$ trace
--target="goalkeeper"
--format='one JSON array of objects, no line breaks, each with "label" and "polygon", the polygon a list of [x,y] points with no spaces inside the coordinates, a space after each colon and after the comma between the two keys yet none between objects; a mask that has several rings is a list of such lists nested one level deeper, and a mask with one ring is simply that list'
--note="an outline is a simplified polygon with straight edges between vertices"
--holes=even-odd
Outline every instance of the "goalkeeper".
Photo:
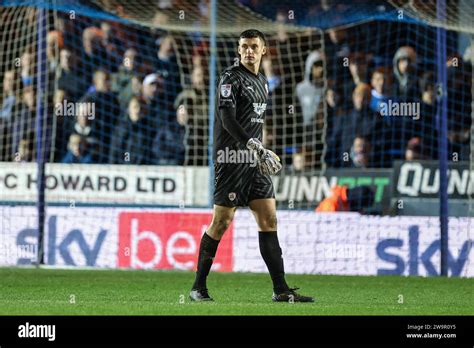
[{"label": "goalkeeper", "polygon": [[[215,186],[213,216],[211,224],[201,239],[196,278],[189,297],[194,301],[211,301],[207,288],[206,280],[208,275],[220,241],[233,219],[237,206],[249,206],[254,215],[259,228],[259,241],[260,251],[269,271],[273,284],[273,301],[282,302],[314,302],[313,298],[300,295],[296,292],[297,288],[290,289],[285,280],[282,254],[277,235],[276,205],[273,184],[270,176],[279,172],[282,168],[278,156],[263,146],[261,142],[268,92],[268,84],[265,76],[259,72],[261,58],[266,52],[266,39],[260,31],[251,29],[240,33],[238,52],[240,56],[240,63],[223,70],[217,91],[217,107],[215,120],[214,137]],[[251,156],[237,156],[244,151]],[[221,156],[224,154],[234,154],[234,156]]]}]

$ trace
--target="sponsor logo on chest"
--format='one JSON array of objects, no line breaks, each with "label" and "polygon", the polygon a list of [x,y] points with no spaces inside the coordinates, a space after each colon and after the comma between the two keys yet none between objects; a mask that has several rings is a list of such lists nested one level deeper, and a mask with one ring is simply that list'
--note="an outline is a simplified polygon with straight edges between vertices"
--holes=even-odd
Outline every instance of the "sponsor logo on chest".
[{"label": "sponsor logo on chest", "polygon": [[253,108],[255,113],[260,116],[264,113],[266,109],[267,103],[253,103]]}]

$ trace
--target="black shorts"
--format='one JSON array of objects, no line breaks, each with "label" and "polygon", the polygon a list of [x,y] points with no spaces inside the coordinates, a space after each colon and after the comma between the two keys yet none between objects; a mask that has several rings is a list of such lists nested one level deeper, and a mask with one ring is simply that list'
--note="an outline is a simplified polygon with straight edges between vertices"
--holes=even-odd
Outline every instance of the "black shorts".
[{"label": "black shorts", "polygon": [[258,171],[257,166],[253,167],[248,164],[244,164],[214,163],[215,177],[214,204],[229,207],[239,207],[248,206],[249,202],[256,199],[275,198],[273,183],[269,175],[263,175]]}]

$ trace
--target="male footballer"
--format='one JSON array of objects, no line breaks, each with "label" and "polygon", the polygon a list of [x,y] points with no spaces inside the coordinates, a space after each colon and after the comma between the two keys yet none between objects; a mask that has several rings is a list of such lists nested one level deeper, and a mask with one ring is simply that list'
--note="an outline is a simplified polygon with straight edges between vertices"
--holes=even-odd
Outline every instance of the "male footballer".
[{"label": "male footballer", "polygon": [[[300,295],[286,284],[282,252],[278,241],[275,194],[270,175],[278,173],[282,167],[278,156],[261,144],[263,125],[268,94],[268,86],[266,78],[259,70],[262,57],[266,52],[266,39],[260,31],[251,29],[242,32],[239,39],[238,52],[240,56],[240,63],[223,70],[217,91],[217,103],[215,120],[213,157],[215,164],[215,183],[213,217],[209,227],[201,239],[196,276],[189,298],[194,301],[212,301],[207,289],[206,281],[220,241],[233,219],[237,207],[249,206],[254,215],[259,228],[259,243],[260,251],[269,271],[273,284],[273,293],[272,300],[278,302],[314,302],[314,298]],[[235,158],[246,158],[237,156],[227,158],[224,154],[242,152],[242,150],[250,154],[245,161],[241,160],[236,163]]]}]

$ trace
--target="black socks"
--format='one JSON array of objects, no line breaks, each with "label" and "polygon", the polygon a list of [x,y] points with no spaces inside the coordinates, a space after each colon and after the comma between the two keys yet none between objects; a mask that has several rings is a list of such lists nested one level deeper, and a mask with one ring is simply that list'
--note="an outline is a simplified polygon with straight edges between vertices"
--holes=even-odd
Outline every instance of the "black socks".
[{"label": "black socks", "polygon": [[219,240],[215,240],[206,233],[204,233],[201,240],[199,252],[197,272],[196,273],[196,278],[192,289],[202,289],[207,287],[206,282],[207,277],[209,273],[219,244]]},{"label": "black socks", "polygon": [[[278,294],[290,290],[285,280],[284,273],[284,267],[282,255],[282,251],[279,244],[277,233],[276,231],[264,232],[259,231],[259,241],[260,251],[269,271],[273,284],[273,291]],[[204,233],[201,240],[199,252],[198,264],[195,281],[192,288],[195,289],[200,289],[207,288],[206,280],[209,273],[220,241],[215,240],[205,233]]]},{"label": "black socks", "polygon": [[277,294],[290,290],[285,280],[284,275],[284,267],[282,255],[282,251],[279,244],[277,233],[277,231],[273,231],[265,232],[259,231],[259,241],[260,251],[269,271],[271,278],[273,282],[273,288],[275,293]]}]

